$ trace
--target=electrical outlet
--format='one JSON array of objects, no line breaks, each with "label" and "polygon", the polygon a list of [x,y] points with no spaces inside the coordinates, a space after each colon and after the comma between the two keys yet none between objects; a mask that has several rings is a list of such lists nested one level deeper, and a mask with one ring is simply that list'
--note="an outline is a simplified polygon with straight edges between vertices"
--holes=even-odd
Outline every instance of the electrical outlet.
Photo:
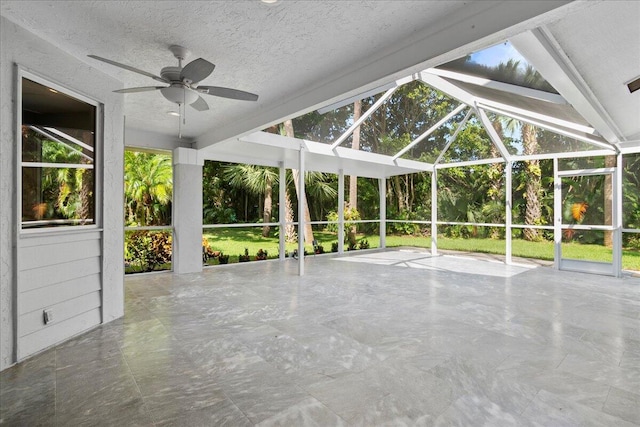
[{"label": "electrical outlet", "polygon": [[43,317],[44,323],[45,325],[51,323],[53,320],[53,311],[50,309],[45,309],[43,312]]}]

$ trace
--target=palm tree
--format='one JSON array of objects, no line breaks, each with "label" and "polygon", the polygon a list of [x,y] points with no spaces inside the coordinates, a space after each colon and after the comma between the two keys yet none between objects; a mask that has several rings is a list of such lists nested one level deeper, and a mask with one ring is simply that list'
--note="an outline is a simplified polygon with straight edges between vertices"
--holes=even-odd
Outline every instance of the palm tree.
[{"label": "palm tree", "polygon": [[[305,211],[304,212],[305,218],[304,241],[309,244],[314,240],[312,225],[310,224],[311,220],[308,201],[306,194],[300,195],[299,184],[299,171],[295,169],[291,169],[296,193],[301,200],[303,196],[304,198]],[[295,136],[292,120],[290,119],[283,122],[280,132],[289,137],[294,138]],[[287,204],[289,207],[290,203]],[[293,217],[292,213],[290,216]]]},{"label": "palm tree", "polygon": [[172,197],[173,175],[171,157],[159,154],[152,154],[129,151],[125,151],[125,205],[127,209],[127,220],[128,224],[152,225],[159,225],[167,218]]},{"label": "palm tree", "polygon": [[[252,194],[261,195],[264,197],[263,210],[263,221],[265,224],[271,222],[272,210],[273,200],[272,202],[273,190],[273,186],[278,184],[279,179],[278,172],[275,168],[265,167],[243,164],[239,164],[226,167],[223,172],[224,178],[233,186],[237,188],[241,188]],[[269,237],[270,226],[264,225],[262,231],[263,237]]]}]

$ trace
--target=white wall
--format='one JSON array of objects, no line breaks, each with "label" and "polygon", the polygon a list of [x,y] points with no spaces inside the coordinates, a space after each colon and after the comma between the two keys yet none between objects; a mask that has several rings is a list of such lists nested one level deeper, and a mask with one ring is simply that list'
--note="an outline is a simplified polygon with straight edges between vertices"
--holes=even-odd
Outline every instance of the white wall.
[{"label": "white wall", "polygon": [[[99,238],[102,253],[100,258],[102,307],[101,320],[106,323],[123,315],[123,155],[123,133],[124,121],[122,96],[111,92],[122,87],[121,83],[103,74],[0,16],[0,100],[0,156],[0,371],[15,362],[15,321],[17,314],[16,299],[16,283],[18,276],[16,269],[16,229],[16,172],[16,100],[15,96],[16,80],[15,67],[16,63],[30,72],[104,104],[103,141],[103,160],[104,164],[102,214],[104,231]],[[62,340],[91,326],[96,321],[72,317],[68,326],[56,332],[54,337],[32,340],[37,345],[23,349],[28,353],[33,352]],[[27,297],[21,304],[38,304]],[[95,301],[87,301],[87,306],[95,305]],[[65,255],[74,259],[73,251]],[[42,266],[51,260],[43,259]],[[60,310],[68,310],[63,305]],[[33,332],[38,332],[39,324]]]}]

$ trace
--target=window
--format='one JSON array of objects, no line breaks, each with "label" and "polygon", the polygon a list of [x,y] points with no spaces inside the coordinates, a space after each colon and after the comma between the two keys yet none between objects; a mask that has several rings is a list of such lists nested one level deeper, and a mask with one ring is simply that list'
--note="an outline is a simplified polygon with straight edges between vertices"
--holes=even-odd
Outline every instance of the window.
[{"label": "window", "polygon": [[21,221],[23,229],[61,226],[95,225],[96,201],[96,173],[95,169],[96,153],[95,135],[96,131],[96,106],[22,76],[21,169]]}]

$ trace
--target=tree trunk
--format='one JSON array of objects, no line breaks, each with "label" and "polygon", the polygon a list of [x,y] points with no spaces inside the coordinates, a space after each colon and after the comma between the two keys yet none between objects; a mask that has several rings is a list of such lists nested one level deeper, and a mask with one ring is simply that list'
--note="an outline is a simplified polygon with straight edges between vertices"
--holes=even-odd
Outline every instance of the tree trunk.
[{"label": "tree trunk", "polygon": [[286,192],[285,205],[285,221],[288,225],[285,225],[285,238],[286,242],[292,242],[296,241],[297,237],[294,224],[293,226],[294,219],[291,198],[288,192]]},{"label": "tree trunk", "polygon": [[[613,225],[613,214],[612,210],[613,206],[613,176],[610,174],[605,175],[604,192],[604,225]],[[613,246],[613,235],[612,231],[604,231],[604,245],[609,248]],[[617,160],[615,156],[605,156],[605,168],[617,167]]]},{"label": "tree trunk", "polygon": [[404,205],[405,200],[404,191],[403,193],[402,186],[399,176],[394,176],[392,179],[393,184],[397,199],[398,199],[398,212],[401,213],[405,211],[405,203]]},{"label": "tree trunk", "polygon": [[[307,244],[311,244],[314,239],[312,227],[310,223],[311,219],[310,214],[308,203],[306,196],[306,193],[300,196],[299,183],[299,171],[295,169],[292,169],[292,173],[295,187],[299,200],[304,200],[305,208],[305,219],[304,239]],[[286,136],[293,138],[295,137],[293,125],[290,119],[283,123],[286,134]]]},{"label": "tree trunk", "polygon": [[[357,176],[350,175],[349,178],[349,198],[348,207],[357,211],[358,207],[357,205],[358,193]],[[360,125],[354,131],[352,135],[352,143],[351,148],[354,150],[359,150],[360,142]],[[353,119],[355,123],[361,116],[361,101],[359,100],[354,102],[354,108]],[[348,236],[349,242],[355,244],[357,229],[357,224],[353,224],[348,232]]]},{"label": "tree trunk", "polygon": [[[270,179],[265,184],[264,200],[263,213],[263,223],[267,223],[271,222],[272,208],[272,185]],[[262,229],[262,237],[269,237],[270,230],[270,226],[264,225]]]},{"label": "tree trunk", "polygon": [[[541,173],[539,160],[525,161],[527,174],[527,178],[525,198],[526,198],[525,220],[525,224],[530,225],[539,225],[541,218],[541,206],[540,197],[542,185],[541,184]],[[534,154],[537,149],[537,139],[534,127],[528,124],[522,125],[523,145],[523,150],[525,155]],[[525,240],[532,241],[540,240],[540,234],[538,229],[523,229],[523,235]]]}]

